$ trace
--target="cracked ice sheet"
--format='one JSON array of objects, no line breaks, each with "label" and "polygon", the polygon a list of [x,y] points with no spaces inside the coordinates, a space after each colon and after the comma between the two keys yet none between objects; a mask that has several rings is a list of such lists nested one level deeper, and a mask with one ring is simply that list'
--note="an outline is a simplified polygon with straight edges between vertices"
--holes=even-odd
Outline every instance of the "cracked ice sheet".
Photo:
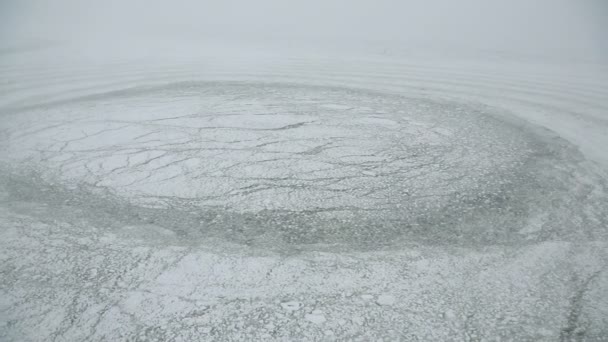
[{"label": "cracked ice sheet", "polygon": [[[596,183],[594,174],[576,162],[581,158],[575,148],[524,123],[512,123],[498,118],[492,109],[455,102],[421,99],[345,88],[242,82],[192,82],[106,93],[54,105],[6,112],[4,155],[22,181],[9,176],[16,197],[27,192],[15,184],[29,183],[30,197],[41,199],[40,189],[52,185],[45,193],[52,196],[60,188],[75,190],[67,197],[79,197],[81,202],[95,203],[90,212],[134,205],[171,208],[153,218],[195,239],[205,239],[212,231],[233,240],[271,246],[280,243],[385,245],[424,240],[431,243],[526,243],[544,241],[557,234],[569,240],[601,236],[602,202],[607,198],[600,183],[594,196],[578,186],[580,173]],[[543,217],[540,229],[521,229],[529,217]],[[563,230],[566,220],[578,220],[575,229]],[[569,204],[575,200],[590,210],[582,212]],[[43,179],[40,185],[22,177],[29,172],[30,177]],[[339,101],[352,106],[326,106]],[[48,203],[63,199],[47,198]]]}]

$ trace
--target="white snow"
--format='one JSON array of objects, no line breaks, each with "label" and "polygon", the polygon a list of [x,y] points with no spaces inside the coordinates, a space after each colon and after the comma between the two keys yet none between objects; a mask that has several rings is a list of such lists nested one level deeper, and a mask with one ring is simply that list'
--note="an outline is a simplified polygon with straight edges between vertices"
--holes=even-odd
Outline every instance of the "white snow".
[{"label": "white snow", "polygon": [[[0,154],[3,169],[15,168],[16,175],[2,174],[0,185],[0,340],[242,340],[405,340],[446,340],[474,334],[478,339],[559,340],[583,327],[586,338],[599,340],[607,334],[608,244],[600,225],[606,221],[606,209],[603,183],[608,179],[608,76],[605,65],[513,60],[499,56],[487,60],[437,56],[431,59],[403,56],[351,55],[306,55],[295,58],[280,54],[257,57],[239,50],[200,49],[173,59],[166,56],[80,56],[78,47],[64,46],[31,53],[16,53],[0,59],[0,112]],[[484,185],[490,172],[517,159],[519,140],[501,136],[497,148],[467,131],[425,122],[423,107],[374,103],[388,97],[357,97],[351,103],[299,88],[304,86],[356,88],[436,102],[449,101],[462,104],[444,112],[466,116],[469,109],[506,118],[519,117],[558,136],[582,153],[566,166],[570,181],[557,188],[582,195],[551,210],[564,215],[551,221],[531,205],[522,209],[528,216],[510,233],[493,221],[479,223],[497,236],[510,235],[506,244],[449,245],[409,239],[397,248],[360,249],[334,245],[278,244],[275,233],[249,231],[249,217],[229,228],[244,231],[241,239],[227,240],[225,232],[209,232],[204,228],[225,218],[220,215],[176,217],[152,214],[163,208],[196,208],[195,198],[216,209],[239,208],[257,215],[265,210],[324,209],[320,216],[350,222],[348,213],[330,212],[341,205],[355,204],[367,210],[392,205],[396,189],[431,196],[455,183]],[[217,93],[204,97],[196,82],[245,82],[255,89],[260,84],[285,84],[305,106],[319,105],[315,113],[285,113],[289,98],[279,106],[280,93],[254,101],[251,92],[241,99]],[[387,160],[399,161],[401,169],[417,170],[402,153],[412,152],[411,137],[438,154],[415,154],[451,164],[451,168],[422,167],[420,181],[394,187],[395,170],[369,171],[368,164],[388,165]],[[82,187],[103,195],[113,191],[119,199],[146,205],[151,210],[138,212],[122,202],[115,205],[71,195]],[[159,97],[133,95],[128,87],[155,87]],[[468,147],[447,153],[456,138],[472,139]],[[31,170],[44,176],[26,186],[14,180],[28,179]],[[173,93],[162,88],[179,82],[195,82]],[[223,117],[192,117],[200,108]],[[342,137],[341,146],[324,145],[329,138]],[[316,179],[325,179],[322,187],[304,188]],[[462,180],[450,178],[452,169],[462,170]],[[428,198],[424,204],[441,204],[444,197]],[[270,182],[283,182],[281,188],[263,189]],[[83,102],[74,99],[95,94],[100,96]],[[137,127],[124,127],[124,121],[138,122]],[[413,120],[397,121],[399,112]],[[64,184],[75,192],[61,193]],[[247,149],[262,144],[256,154]]]},{"label": "white snow", "polygon": [[321,324],[325,322],[326,322],[326,320],[325,316],[321,313],[314,313],[313,311],[313,313],[305,315],[305,319],[310,322],[316,324]]},{"label": "white snow", "polygon": [[390,306],[394,304],[395,304],[396,300],[394,296],[388,294],[384,294],[377,297],[376,303],[380,305]]}]

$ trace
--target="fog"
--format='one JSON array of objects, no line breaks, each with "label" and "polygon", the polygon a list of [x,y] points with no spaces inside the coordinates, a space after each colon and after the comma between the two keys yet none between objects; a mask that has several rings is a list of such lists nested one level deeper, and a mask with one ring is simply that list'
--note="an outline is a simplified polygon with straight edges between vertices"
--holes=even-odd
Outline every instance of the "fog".
[{"label": "fog", "polygon": [[0,341],[597,341],[607,341],[608,323],[608,0],[0,0]]},{"label": "fog", "polygon": [[87,40],[106,45],[116,39],[137,36],[174,39],[185,38],[245,41],[271,41],[295,44],[302,42],[334,42],[353,43],[382,42],[390,46],[417,46],[499,50],[523,53],[548,53],[591,58],[606,58],[608,49],[605,36],[608,31],[608,4],[602,0],[536,0],[499,0],[356,0],[323,0],[295,1],[263,0],[253,1],[233,0],[211,1],[179,0],[175,1],[113,0],[61,0],[55,1],[33,0],[3,0],[0,15],[3,45],[24,38],[47,41]]}]

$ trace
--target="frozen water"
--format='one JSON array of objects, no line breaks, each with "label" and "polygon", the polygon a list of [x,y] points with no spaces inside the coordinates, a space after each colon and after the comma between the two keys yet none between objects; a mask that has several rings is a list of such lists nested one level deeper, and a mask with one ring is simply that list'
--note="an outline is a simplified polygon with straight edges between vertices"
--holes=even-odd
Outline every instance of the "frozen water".
[{"label": "frozen water", "polygon": [[15,51],[0,61],[0,261],[0,340],[379,340],[433,340],[494,339],[537,340],[602,339],[608,332],[607,209],[608,83],[604,66],[496,60],[422,59],[373,55],[241,58],[239,52],[223,55],[215,49],[176,58],[123,56],[94,62],[65,46],[33,52]]}]

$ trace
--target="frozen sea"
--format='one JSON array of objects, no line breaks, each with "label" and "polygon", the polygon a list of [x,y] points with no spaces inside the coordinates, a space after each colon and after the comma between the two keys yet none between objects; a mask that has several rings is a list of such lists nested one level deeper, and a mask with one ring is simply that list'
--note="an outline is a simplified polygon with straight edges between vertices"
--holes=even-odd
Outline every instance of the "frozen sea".
[{"label": "frozen sea", "polygon": [[272,47],[252,44],[230,46],[197,42],[173,42],[147,49],[121,46],[111,51],[69,44],[5,48],[0,55],[0,341],[289,341],[294,340],[411,341],[607,341],[608,332],[608,66],[594,62],[488,52],[472,53],[370,46],[345,49]]}]

